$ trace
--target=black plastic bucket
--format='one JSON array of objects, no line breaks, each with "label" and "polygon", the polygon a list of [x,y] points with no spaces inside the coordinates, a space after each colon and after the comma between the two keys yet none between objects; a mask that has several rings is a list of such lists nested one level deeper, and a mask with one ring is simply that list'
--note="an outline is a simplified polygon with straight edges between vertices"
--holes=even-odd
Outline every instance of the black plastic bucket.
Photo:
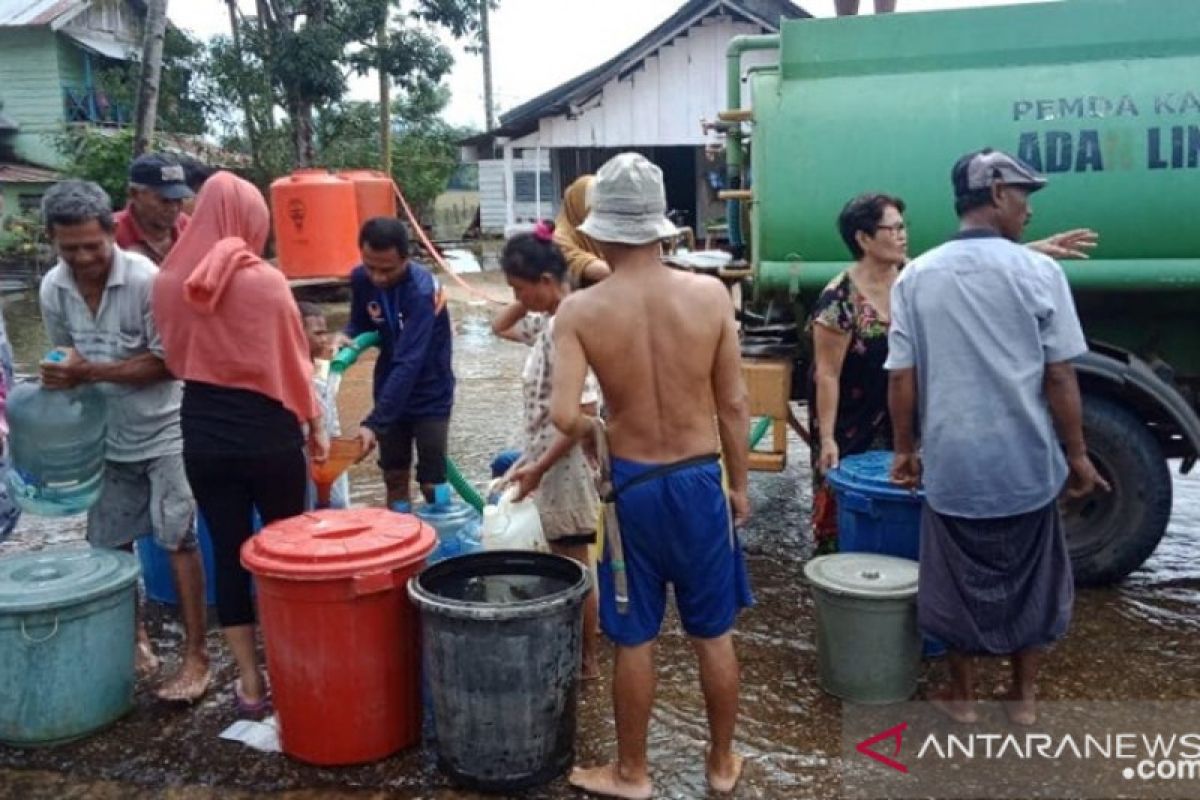
[{"label": "black plastic bucket", "polygon": [[408,592],[422,614],[424,669],[437,727],[436,749],[440,768],[462,786],[487,791],[512,791],[546,783],[562,775],[573,763],[582,624],[582,601],[590,589],[591,575],[582,564],[564,557],[533,552],[494,551],[453,558],[428,568],[409,582]]}]

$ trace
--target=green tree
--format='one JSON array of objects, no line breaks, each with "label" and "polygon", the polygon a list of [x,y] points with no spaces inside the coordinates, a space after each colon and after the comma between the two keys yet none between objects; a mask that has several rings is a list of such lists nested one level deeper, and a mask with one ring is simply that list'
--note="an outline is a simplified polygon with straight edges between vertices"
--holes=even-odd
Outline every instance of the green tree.
[{"label": "green tree", "polygon": [[[394,146],[391,175],[417,214],[429,213],[438,195],[444,191],[458,164],[457,141],[470,133],[448,125],[440,116],[450,98],[446,89],[421,86],[392,103]],[[379,105],[373,102],[347,102],[325,108],[315,118],[315,141],[318,154],[317,165],[334,169],[379,169],[381,165],[378,133]]]},{"label": "green tree", "polygon": [[[214,105],[211,83],[209,51],[205,44],[169,25],[164,38],[161,83],[158,104],[158,129],[166,132],[196,135],[207,133],[206,120]],[[115,103],[131,109],[134,108],[141,66],[132,60],[98,71],[97,81],[108,97]]]},{"label": "green tree", "polygon": [[[404,93],[430,92],[450,70],[454,58],[439,36],[447,34],[458,40],[476,36],[479,28],[479,0],[256,0],[254,16],[239,19],[240,46],[230,44],[243,69],[257,71],[270,86],[257,94],[259,106],[265,99],[267,112],[260,121],[261,109],[250,109],[246,112],[269,128],[275,105],[285,110],[295,166],[308,166],[317,162],[315,109],[329,108],[344,101],[349,75],[381,68]],[[379,36],[381,27],[386,29],[386,36]]]},{"label": "green tree", "polygon": [[126,199],[129,166],[132,159],[134,133],[131,128],[115,129],[102,129],[89,126],[71,126],[56,138],[56,145],[66,159],[62,172],[78,179],[94,181],[109,194],[115,208],[122,207]]}]

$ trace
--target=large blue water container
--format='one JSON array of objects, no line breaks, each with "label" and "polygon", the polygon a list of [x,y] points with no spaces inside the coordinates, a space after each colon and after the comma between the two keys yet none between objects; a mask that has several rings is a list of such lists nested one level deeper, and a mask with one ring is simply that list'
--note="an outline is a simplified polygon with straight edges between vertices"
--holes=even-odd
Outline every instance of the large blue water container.
[{"label": "large blue water container", "polygon": [[[155,542],[153,535],[146,535],[137,540],[136,549],[141,565],[144,590],[147,598],[155,602],[170,605],[179,605],[179,599],[170,562],[170,553]],[[216,606],[215,566],[211,538],[207,525],[202,515],[197,514],[196,523],[197,540],[202,559],[205,579],[206,603],[210,606]]]},{"label": "large blue water container", "polygon": [[867,552],[894,556],[918,561],[922,493],[906,490],[889,482],[893,453],[889,451],[871,451],[843,458],[838,468],[829,472],[826,478],[837,494],[838,548],[840,552]]},{"label": "large blue water container", "polygon": [[423,505],[416,510],[415,515],[435,529],[438,539],[438,546],[426,560],[429,565],[445,559],[481,551],[482,545],[480,537],[481,515],[473,508],[460,500],[453,498],[448,485],[442,484],[435,487],[435,502]]},{"label": "large blue water container", "polygon": [[[894,556],[915,561],[919,561],[920,519],[924,495],[920,490],[912,491],[897,486],[889,481],[893,455],[892,451],[870,451],[842,459],[838,468],[829,472],[826,478],[837,494],[838,548],[840,552],[862,552]],[[938,641],[926,637],[922,653],[927,657],[941,656],[946,648]]]},{"label": "large blue water container", "polygon": [[36,381],[22,381],[14,387],[7,400],[7,416],[10,428],[11,469],[7,473],[13,498],[26,511],[43,516],[64,516],[84,512],[97,500],[101,492],[104,466],[107,415],[105,398],[96,387],[88,385],[69,390],[46,390]]},{"label": "large blue water container", "polygon": [[0,559],[0,685],[0,742],[16,745],[46,745],[82,737],[115,721],[131,708],[134,680],[135,598],[138,565],[131,553],[91,548],[70,548],[23,554]]},{"label": "large blue water container", "polygon": [[[168,605],[179,605],[179,599],[170,562],[169,553],[155,542],[153,536],[148,534],[136,540],[136,550],[142,567],[142,578],[146,597],[152,601]],[[205,593],[207,606],[216,606],[216,574],[211,535],[203,515],[196,513],[198,547],[202,558],[205,580]],[[262,522],[256,510],[252,518],[252,529],[256,534],[262,527]]]}]

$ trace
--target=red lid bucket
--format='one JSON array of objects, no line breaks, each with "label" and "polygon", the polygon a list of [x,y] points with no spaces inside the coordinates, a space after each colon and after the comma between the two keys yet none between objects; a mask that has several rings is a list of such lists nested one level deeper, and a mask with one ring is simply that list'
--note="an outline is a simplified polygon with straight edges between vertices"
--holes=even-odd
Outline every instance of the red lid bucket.
[{"label": "red lid bucket", "polygon": [[339,765],[372,762],[419,743],[421,728],[419,621],[405,590],[408,579],[419,571],[436,544],[435,531],[417,518],[380,509],[320,510],[270,524],[243,545],[241,563],[256,576],[259,610],[275,707],[278,714],[283,752],[312,764]]}]

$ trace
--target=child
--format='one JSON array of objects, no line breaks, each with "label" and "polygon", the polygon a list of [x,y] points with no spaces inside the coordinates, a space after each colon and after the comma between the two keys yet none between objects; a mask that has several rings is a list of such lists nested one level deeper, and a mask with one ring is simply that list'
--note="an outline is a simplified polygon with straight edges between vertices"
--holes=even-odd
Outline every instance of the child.
[{"label": "child", "polygon": [[[332,340],[323,310],[317,304],[303,301],[298,303],[309,345],[310,355],[314,363],[314,389],[321,405],[327,431],[330,437],[339,436],[341,432],[335,396],[328,396],[329,378],[328,361],[332,356]],[[349,493],[348,474],[343,473],[331,487],[330,508],[347,508],[349,504]],[[316,488],[310,477],[308,484],[306,504],[309,509],[316,507]]]},{"label": "child", "polygon": [[[531,348],[522,376],[524,392],[524,438],[521,458],[509,474],[510,480],[519,484],[521,498],[537,490],[535,498],[545,536],[553,552],[591,565],[590,548],[596,541],[599,500],[591,470],[581,444],[571,441],[556,430],[550,419],[550,390],[554,357],[553,338],[553,315],[569,291],[565,258],[553,241],[553,224],[541,221],[533,233],[517,235],[506,243],[500,263],[517,300],[493,318],[493,331],[501,337],[526,344]],[[590,679],[599,675],[596,650],[598,635],[598,610],[594,589],[585,603],[583,643],[583,676]],[[588,414],[595,414],[600,389],[590,375],[580,402]]]}]

